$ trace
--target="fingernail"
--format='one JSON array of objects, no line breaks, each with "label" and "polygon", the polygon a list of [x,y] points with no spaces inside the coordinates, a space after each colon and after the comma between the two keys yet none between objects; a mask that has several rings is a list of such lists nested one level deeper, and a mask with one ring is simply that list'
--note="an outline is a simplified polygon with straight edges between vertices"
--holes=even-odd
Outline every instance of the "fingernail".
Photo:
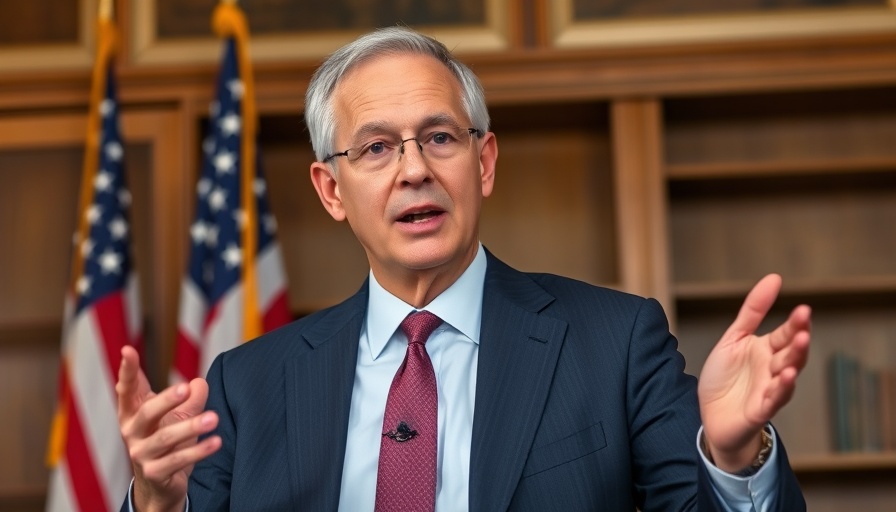
[{"label": "fingernail", "polygon": [[185,384],[179,384],[175,389],[175,393],[178,398],[182,398],[182,397],[186,396],[187,390],[187,385]]},{"label": "fingernail", "polygon": [[214,418],[212,414],[210,413],[206,413],[205,415],[204,413],[200,419],[201,426],[205,427],[210,426],[213,422]]}]

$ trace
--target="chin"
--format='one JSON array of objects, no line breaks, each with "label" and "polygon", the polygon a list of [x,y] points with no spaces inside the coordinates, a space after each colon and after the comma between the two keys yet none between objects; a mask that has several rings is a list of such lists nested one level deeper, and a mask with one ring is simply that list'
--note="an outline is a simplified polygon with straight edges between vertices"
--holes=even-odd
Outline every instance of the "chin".
[{"label": "chin", "polygon": [[404,251],[401,257],[401,264],[406,268],[413,270],[429,270],[438,268],[446,265],[450,265],[452,261],[460,259],[462,255],[456,250],[452,250],[446,249],[442,244],[432,245],[427,244],[410,247]]}]

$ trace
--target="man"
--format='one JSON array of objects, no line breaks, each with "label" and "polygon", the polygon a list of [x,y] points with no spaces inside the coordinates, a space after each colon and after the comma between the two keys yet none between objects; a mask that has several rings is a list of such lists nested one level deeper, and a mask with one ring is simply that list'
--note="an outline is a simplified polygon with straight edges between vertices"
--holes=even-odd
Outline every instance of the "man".
[{"label": "man", "polygon": [[[634,510],[798,510],[805,507],[782,446],[767,423],[790,398],[808,354],[810,310],[798,306],[784,324],[765,337],[753,334],[779,292],[780,278],[768,275],[750,292],[738,316],[706,361],[699,384],[683,373],[684,364],[658,303],[555,276],[518,273],[487,252],[477,240],[481,202],[492,193],[498,149],[477,78],[439,43],[404,28],[393,28],[370,33],[334,53],[315,74],[306,96],[306,118],[317,159],[311,166],[311,179],[324,206],[336,221],[347,220],[366,252],[372,272],[358,293],[338,306],[313,314],[217,358],[205,383],[201,378],[152,395],[132,350],[125,348],[118,386],[120,425],[136,474],[130,497],[136,510],[183,510],[186,500],[194,510]],[[405,318],[433,318],[434,333],[418,336]]]}]

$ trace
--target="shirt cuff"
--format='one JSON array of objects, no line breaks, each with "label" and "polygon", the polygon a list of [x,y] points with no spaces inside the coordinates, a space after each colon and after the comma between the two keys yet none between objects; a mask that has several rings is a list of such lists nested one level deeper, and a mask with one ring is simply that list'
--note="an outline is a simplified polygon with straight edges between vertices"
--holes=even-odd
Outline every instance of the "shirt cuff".
[{"label": "shirt cuff", "polygon": [[[133,498],[132,494],[134,482],[134,478],[133,476],[129,485],[127,498],[128,500],[128,506],[129,512],[135,512],[135,508],[133,502]],[[189,504],[189,495],[186,496],[184,512],[189,512],[190,509]]]},{"label": "shirt cuff", "polygon": [[777,435],[774,429],[768,426],[772,440],[771,451],[765,463],[754,475],[747,477],[741,477],[725,472],[714,465],[706,456],[700,446],[700,440],[703,434],[702,425],[697,435],[697,449],[703,462],[707,468],[714,490],[717,496],[729,511],[744,512],[765,512],[770,510],[776,481],[778,476],[777,462]]}]

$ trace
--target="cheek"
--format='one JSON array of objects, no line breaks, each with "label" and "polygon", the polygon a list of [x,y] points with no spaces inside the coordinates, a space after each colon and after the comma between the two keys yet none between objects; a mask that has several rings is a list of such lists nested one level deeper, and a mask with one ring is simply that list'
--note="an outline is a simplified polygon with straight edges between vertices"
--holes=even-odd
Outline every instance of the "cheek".
[{"label": "cheek", "polygon": [[357,181],[349,183],[345,183],[342,190],[343,199],[343,203],[350,221],[360,223],[364,223],[371,219],[379,218],[384,210],[389,191],[380,184],[372,181]]}]

